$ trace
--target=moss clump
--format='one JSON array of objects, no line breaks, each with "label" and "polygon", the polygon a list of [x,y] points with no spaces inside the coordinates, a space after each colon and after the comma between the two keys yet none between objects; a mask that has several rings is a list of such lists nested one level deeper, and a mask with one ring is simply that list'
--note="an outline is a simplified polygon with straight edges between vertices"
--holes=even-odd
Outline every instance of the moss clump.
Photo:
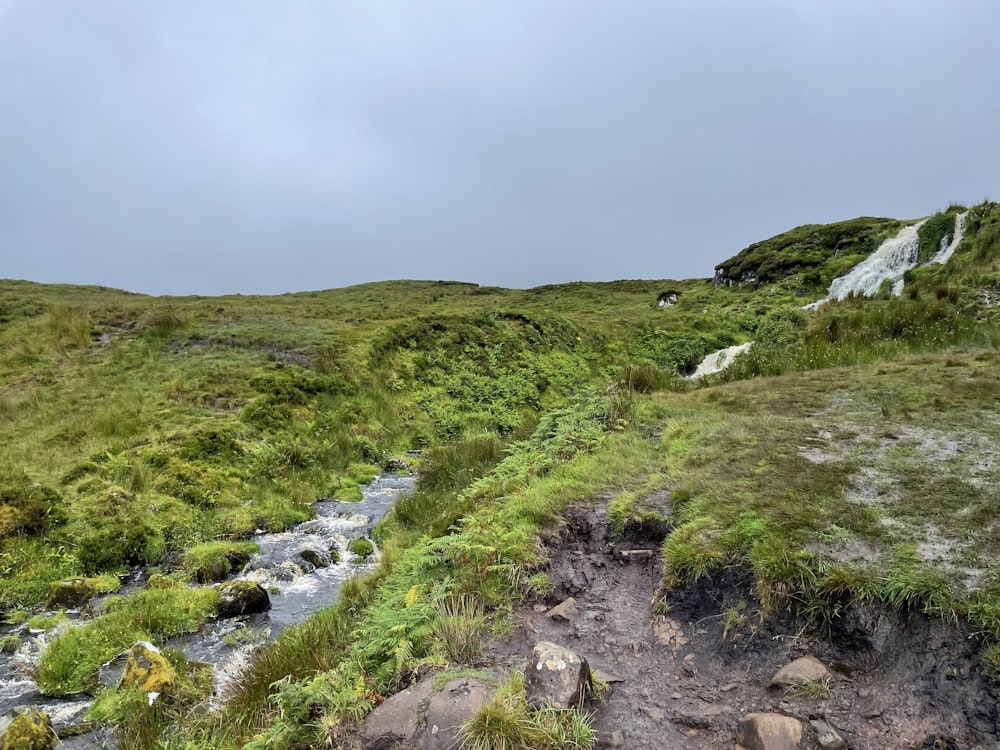
[{"label": "moss clump", "polygon": [[351,540],[348,547],[349,551],[366,561],[374,553],[374,545],[370,540],[364,537],[361,537]]},{"label": "moss clump", "polygon": [[75,578],[69,580],[57,581],[50,584],[46,597],[46,607],[50,609],[61,608],[78,608],[102,591],[102,580],[92,578]]},{"label": "moss clump", "polygon": [[20,639],[15,635],[7,635],[0,638],[0,652],[5,653],[12,653],[18,650],[20,646]]},{"label": "moss clump", "polygon": [[198,545],[188,550],[184,556],[182,567],[188,575],[199,583],[205,584],[221,581],[234,570],[242,568],[259,549],[258,545],[246,542],[230,542],[220,541]]},{"label": "moss clump", "polygon": [[147,589],[109,603],[105,614],[81,626],[71,628],[53,639],[41,658],[37,674],[38,687],[47,695],[67,695],[97,689],[96,673],[100,665],[137,642],[168,638],[179,634],[194,632],[217,607],[220,592],[211,588],[193,588],[178,586],[164,589]]},{"label": "moss clump", "polygon": [[182,587],[181,583],[165,576],[161,574],[153,573],[146,582],[146,588],[155,590],[170,589]]},{"label": "moss clump", "polygon": [[0,740],[0,750],[53,750],[57,745],[59,740],[52,727],[50,719],[46,714],[32,707],[26,711],[18,714],[13,720]]}]

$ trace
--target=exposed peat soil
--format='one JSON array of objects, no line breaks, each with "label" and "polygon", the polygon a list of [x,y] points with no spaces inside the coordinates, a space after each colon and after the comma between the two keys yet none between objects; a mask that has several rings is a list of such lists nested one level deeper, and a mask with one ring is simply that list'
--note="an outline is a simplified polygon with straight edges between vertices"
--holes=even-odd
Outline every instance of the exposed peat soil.
[{"label": "exposed peat soil", "polygon": [[[614,681],[605,700],[589,703],[600,736],[599,747],[712,749],[734,747],[738,719],[751,712],[777,712],[805,720],[819,718],[836,728],[853,750],[935,747],[1000,748],[999,688],[983,673],[979,642],[960,625],[920,614],[898,615],[879,605],[846,603],[840,614],[825,626],[814,626],[786,611],[760,619],[749,572],[733,567],[667,595],[665,614],[655,614],[652,602],[660,581],[660,544],[666,529],[641,529],[620,540],[609,540],[604,505],[593,508],[578,506],[567,511],[564,524],[548,536],[549,574],[557,588],[545,602],[530,602],[516,610],[517,629],[495,646],[497,658],[523,664],[537,641],[552,641],[575,651]],[[805,654],[815,655],[834,671],[827,698],[767,688],[773,674],[785,664]],[[564,620],[545,616],[547,609],[569,597],[575,598],[577,613]]]}]

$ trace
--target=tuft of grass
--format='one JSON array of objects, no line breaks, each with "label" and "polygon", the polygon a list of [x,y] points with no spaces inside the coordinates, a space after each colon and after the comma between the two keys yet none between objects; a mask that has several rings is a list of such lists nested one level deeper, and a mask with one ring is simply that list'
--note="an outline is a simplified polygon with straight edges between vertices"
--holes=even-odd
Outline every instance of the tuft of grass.
[{"label": "tuft of grass", "polygon": [[482,604],[474,594],[467,593],[450,596],[439,602],[436,608],[437,616],[433,624],[434,633],[440,640],[446,655],[452,663],[473,665],[478,661],[486,649],[486,618]]},{"label": "tuft of grass", "polygon": [[791,698],[805,698],[817,700],[829,700],[831,694],[832,678],[829,674],[817,679],[793,683],[785,687],[784,692],[785,696]]},{"label": "tuft of grass", "polygon": [[533,750],[540,747],[549,750],[590,749],[596,744],[597,734],[591,725],[591,717],[576,709],[562,710],[548,707],[533,711],[529,710],[524,689],[524,674],[515,671],[509,681],[498,688],[492,700],[475,713],[461,728],[462,746],[471,750]]}]

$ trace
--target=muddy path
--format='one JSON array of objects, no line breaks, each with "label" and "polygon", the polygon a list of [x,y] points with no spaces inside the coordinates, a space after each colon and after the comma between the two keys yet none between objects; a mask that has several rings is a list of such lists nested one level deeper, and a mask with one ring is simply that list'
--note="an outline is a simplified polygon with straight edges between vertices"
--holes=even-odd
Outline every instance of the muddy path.
[{"label": "muddy path", "polygon": [[[555,591],[546,600],[526,603],[515,612],[518,627],[496,646],[496,657],[516,663],[539,641],[552,641],[576,651],[614,682],[603,702],[591,702],[602,748],[623,747],[639,750],[733,748],[739,718],[753,712],[776,712],[807,721],[820,718],[835,727],[853,750],[936,747],[955,748],[1000,748],[1000,716],[997,686],[983,674],[979,643],[958,625],[920,615],[898,616],[874,605],[855,606],[848,603],[834,621],[819,629],[786,612],[760,620],[747,571],[729,569],[668,596],[665,614],[655,614],[652,603],[660,578],[659,548],[665,529],[647,529],[622,540],[609,540],[603,506],[570,508],[563,525],[545,539]],[[784,665],[803,655],[815,655],[834,671],[827,690],[814,695],[767,688],[772,676]],[[570,597],[576,601],[576,611],[565,617],[549,617],[550,610]]]}]

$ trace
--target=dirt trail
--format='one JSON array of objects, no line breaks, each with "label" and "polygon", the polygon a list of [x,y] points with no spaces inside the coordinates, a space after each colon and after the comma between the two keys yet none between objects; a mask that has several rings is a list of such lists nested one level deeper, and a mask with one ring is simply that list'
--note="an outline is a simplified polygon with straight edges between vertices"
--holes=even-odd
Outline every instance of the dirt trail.
[{"label": "dirt trail", "polygon": [[[614,543],[608,541],[604,507],[570,509],[564,525],[546,540],[551,560],[549,574],[557,589],[547,601],[528,603],[515,612],[519,627],[496,647],[499,659],[526,659],[537,640],[553,641],[574,650],[615,680],[605,702],[591,705],[602,748],[619,747],[641,750],[733,748],[738,719],[749,712],[774,711],[806,720],[820,717],[836,727],[853,750],[935,747],[1000,748],[1000,716],[997,687],[982,674],[978,643],[955,625],[918,615],[901,618],[875,608],[849,606],[823,633],[813,632],[788,613],[761,621],[754,612],[750,578],[745,571],[729,570],[671,595],[667,615],[654,615],[651,601],[660,579],[659,546],[664,530],[651,530]],[[778,668],[805,654],[813,654],[835,670],[828,697],[786,694],[766,687]],[[575,598],[578,612],[567,619],[547,618],[545,610],[569,597]]]}]

